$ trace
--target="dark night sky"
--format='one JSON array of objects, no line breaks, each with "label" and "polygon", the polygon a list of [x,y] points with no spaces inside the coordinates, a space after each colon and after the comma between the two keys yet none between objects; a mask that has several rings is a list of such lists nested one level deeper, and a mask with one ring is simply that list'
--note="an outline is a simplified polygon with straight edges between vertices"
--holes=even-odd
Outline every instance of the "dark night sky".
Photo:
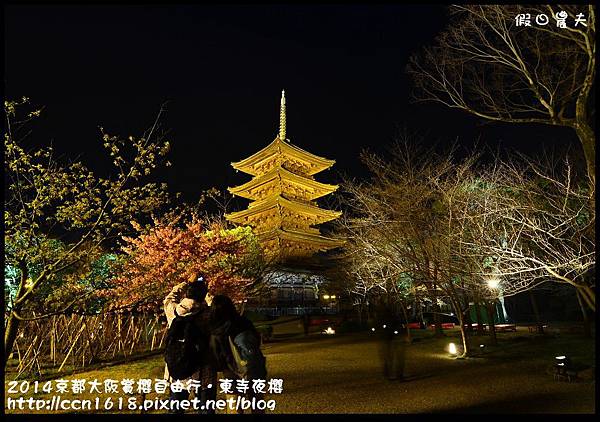
[{"label": "dark night sky", "polygon": [[288,137],[297,145],[315,154],[338,160],[335,167],[317,178],[325,182],[339,181],[339,171],[362,177],[365,173],[357,158],[362,147],[382,151],[403,127],[424,133],[430,142],[456,140],[468,147],[479,137],[484,143],[533,152],[545,145],[574,144],[574,134],[554,128],[480,124],[464,113],[433,105],[414,105],[409,100],[410,82],[404,71],[409,56],[431,42],[448,23],[445,6],[424,5],[348,6],[192,6],[71,6],[12,5],[5,8],[5,91],[8,98],[26,96],[46,108],[32,143],[46,144],[51,140],[57,150],[72,158],[80,153],[85,162],[98,168],[107,163],[98,159],[102,150],[98,126],[118,135],[141,134],[152,122],[162,102],[169,100],[163,126],[170,129],[172,167],[160,175],[174,191],[183,191],[185,199],[196,200],[201,189],[237,185],[250,179],[248,175],[236,174],[229,163],[247,157],[273,140],[277,131],[280,90],[285,88],[288,108]]}]

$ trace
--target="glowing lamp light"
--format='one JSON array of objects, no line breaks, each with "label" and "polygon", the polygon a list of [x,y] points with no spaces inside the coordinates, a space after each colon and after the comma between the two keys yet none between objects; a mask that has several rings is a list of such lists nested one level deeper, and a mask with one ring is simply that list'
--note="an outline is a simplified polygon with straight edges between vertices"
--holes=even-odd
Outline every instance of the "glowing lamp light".
[{"label": "glowing lamp light", "polygon": [[335,299],[336,297],[336,295],[331,295],[330,297],[331,299]]},{"label": "glowing lamp light", "polygon": [[375,332],[375,328],[371,328],[371,331],[374,332]]},{"label": "glowing lamp light", "polygon": [[454,343],[450,343],[448,347],[448,350],[450,354],[455,355],[457,354],[457,348],[455,344]]},{"label": "glowing lamp light", "polygon": [[326,300],[330,298],[330,296],[328,295],[323,295],[323,299],[327,299]]},{"label": "glowing lamp light", "polygon": [[396,330],[395,329],[394,334],[398,334],[398,331]]},{"label": "glowing lamp light", "polygon": [[565,366],[566,361],[567,363],[567,357],[564,355],[560,355],[562,356],[556,356],[555,359],[557,363],[558,366]]},{"label": "glowing lamp light", "polygon": [[499,287],[500,283],[500,279],[496,278],[491,278],[486,281],[487,285],[490,289],[496,289]]},{"label": "glowing lamp light", "polygon": [[331,335],[335,334],[335,330],[331,327],[329,327],[323,332],[326,334]]}]

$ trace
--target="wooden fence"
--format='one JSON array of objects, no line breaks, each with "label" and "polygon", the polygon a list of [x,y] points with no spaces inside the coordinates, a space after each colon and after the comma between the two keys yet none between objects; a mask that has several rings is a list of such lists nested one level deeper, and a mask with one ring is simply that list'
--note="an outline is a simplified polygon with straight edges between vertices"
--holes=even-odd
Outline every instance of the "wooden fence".
[{"label": "wooden fence", "polygon": [[67,368],[71,370],[81,369],[94,363],[112,361],[132,355],[160,349],[164,341],[167,327],[165,319],[158,314],[117,314],[73,315],[57,315],[37,321],[23,321],[19,328],[19,333],[13,349],[12,358],[13,367],[17,378],[23,374],[41,374],[51,371],[60,372]]}]

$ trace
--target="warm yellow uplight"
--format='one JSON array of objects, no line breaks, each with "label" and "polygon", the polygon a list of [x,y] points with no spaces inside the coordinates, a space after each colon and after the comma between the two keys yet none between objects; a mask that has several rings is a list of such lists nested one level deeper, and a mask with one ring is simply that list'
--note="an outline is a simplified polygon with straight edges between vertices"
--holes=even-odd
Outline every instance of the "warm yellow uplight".
[{"label": "warm yellow uplight", "polygon": [[327,300],[328,299],[331,297],[328,295],[323,295],[323,299]]},{"label": "warm yellow uplight", "polygon": [[331,299],[335,299],[336,297],[336,295],[331,295]]},{"label": "warm yellow uplight", "polygon": [[487,280],[487,284],[490,289],[496,289],[498,288],[500,284],[500,280],[497,278],[492,278]]},{"label": "warm yellow uplight", "polygon": [[448,347],[448,350],[450,354],[455,355],[457,354],[457,348],[455,344],[454,343],[450,343]]}]

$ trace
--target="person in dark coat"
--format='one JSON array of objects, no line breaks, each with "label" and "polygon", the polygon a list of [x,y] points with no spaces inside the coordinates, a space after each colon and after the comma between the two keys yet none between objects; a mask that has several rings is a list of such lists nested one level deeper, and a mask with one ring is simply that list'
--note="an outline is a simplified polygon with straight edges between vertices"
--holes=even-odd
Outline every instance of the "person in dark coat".
[{"label": "person in dark coat", "polygon": [[[224,377],[235,380],[240,379],[249,380],[252,386],[252,380],[266,380],[267,373],[266,368],[266,360],[260,349],[260,336],[250,320],[239,314],[230,298],[224,295],[216,295],[212,301],[210,325],[211,331],[211,345],[217,369],[223,372]],[[246,395],[250,398],[254,397],[258,400],[263,394],[255,393],[251,387]],[[243,364],[237,362],[231,347],[235,347],[238,355]],[[254,409],[255,414],[260,412]]]},{"label": "person in dark coat", "polygon": [[[210,309],[207,302],[209,298],[207,291],[207,285],[203,275],[199,273],[194,275],[188,280],[174,286],[162,303],[169,328],[176,315],[182,316],[194,316],[194,323],[200,331],[204,333],[208,340],[210,336]],[[217,373],[209,353],[204,358],[205,364],[187,379],[181,381],[185,384],[190,379],[200,381],[201,386],[197,395],[203,404],[208,400],[216,400],[216,391]],[[189,393],[186,389],[180,392],[171,392],[171,400],[189,400]],[[169,373],[167,365],[165,365],[164,377],[172,384],[173,380]],[[199,413],[214,413],[214,409],[204,409]],[[174,413],[183,413],[183,411],[177,411]]]}]

